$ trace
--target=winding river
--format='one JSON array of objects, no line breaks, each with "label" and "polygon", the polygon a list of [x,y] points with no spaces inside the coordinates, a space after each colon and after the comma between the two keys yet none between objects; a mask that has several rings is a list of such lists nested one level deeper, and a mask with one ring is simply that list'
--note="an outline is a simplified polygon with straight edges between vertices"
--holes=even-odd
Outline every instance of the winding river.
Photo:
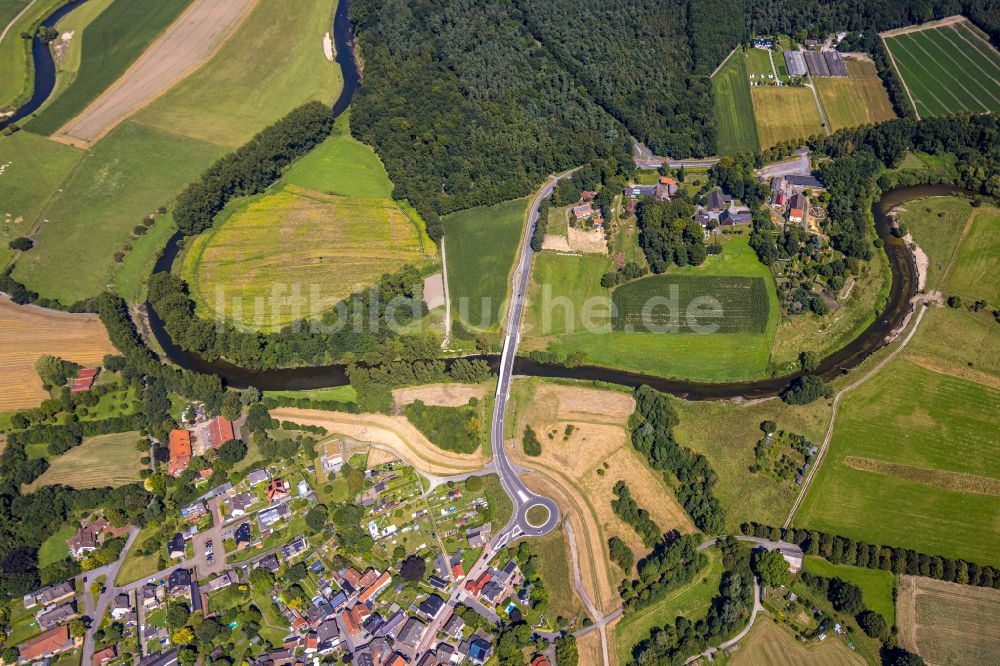
[{"label": "winding river", "polygon": [[[49,97],[54,90],[57,74],[54,59],[49,46],[40,39],[37,30],[32,40],[32,54],[34,69],[34,85],[32,95],[28,101],[16,110],[14,114],[0,121],[0,129],[25,118],[29,116],[39,109]],[[53,28],[64,16],[87,0],[74,0],[60,7],[42,21],[41,27]],[[6,39],[21,39],[19,34],[8,33]]]},{"label": "winding river", "polygon": [[[887,214],[892,208],[910,200],[962,192],[959,188],[946,185],[925,185],[898,188],[885,193],[872,209],[876,231],[884,246],[891,269],[891,286],[885,309],[857,338],[822,360],[815,373],[827,380],[847,372],[888,342],[894,330],[898,329],[912,310],[911,300],[917,292],[917,271],[912,255],[903,242],[892,235]],[[649,385],[661,391],[694,400],[770,397],[781,392],[798,375],[794,374],[749,381],[722,383],[697,383],[596,366],[567,367],[539,363],[519,356],[514,366],[514,374],[547,377],[599,381],[629,386]],[[229,385],[237,387],[254,386],[263,390],[301,390],[340,386],[348,383],[344,365],[339,364],[269,370],[256,370],[240,367],[223,360],[209,361],[174,344],[153,308],[147,303],[150,327],[166,358],[183,368],[221,376]],[[348,1],[342,0],[335,15],[334,34],[338,62],[343,73],[344,87],[333,107],[333,113],[338,116],[348,108],[353,94],[361,82],[354,55],[353,33],[348,17]],[[170,240],[154,268],[154,272],[170,271],[180,249],[181,235],[178,231]],[[499,356],[479,356],[486,359],[496,370],[499,364]]]}]

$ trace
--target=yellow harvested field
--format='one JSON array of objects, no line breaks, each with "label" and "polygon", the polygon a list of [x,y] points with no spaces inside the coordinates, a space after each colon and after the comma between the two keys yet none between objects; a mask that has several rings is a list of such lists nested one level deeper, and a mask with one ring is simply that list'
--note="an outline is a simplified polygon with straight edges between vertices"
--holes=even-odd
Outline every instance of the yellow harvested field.
[{"label": "yellow harvested field", "polygon": [[433,260],[424,254],[423,233],[394,201],[322,194],[288,184],[279,191],[251,201],[205,233],[198,236],[184,256],[182,275],[188,282],[194,299],[201,310],[263,330],[274,330],[299,319],[312,317],[353,293],[376,283],[383,274],[396,271],[406,264],[422,264]]},{"label": "yellow harvested field", "polygon": [[367,464],[370,467],[374,467],[385,464],[395,462],[399,460],[399,456],[393,452],[385,449],[377,448],[371,448],[368,455]]},{"label": "yellow harvested field", "polygon": [[577,646],[579,657],[579,665],[584,666],[603,664],[603,658],[599,631],[595,629],[581,636],[577,640]]},{"label": "yellow harvested field", "polygon": [[890,120],[896,117],[883,84],[877,73],[874,63],[860,60],[846,59],[849,74],[848,78],[821,77],[813,79],[832,131]]},{"label": "yellow harvested field", "polygon": [[897,619],[900,645],[919,654],[930,666],[943,666],[947,664],[962,664],[968,666],[976,666],[1000,663],[1000,635],[996,632],[1000,623],[1000,591],[990,588],[974,587],[919,577],[901,576],[897,600]]},{"label": "yellow harvested field", "polygon": [[135,445],[141,435],[136,431],[95,436],[85,439],[80,445],[50,459],[50,466],[42,475],[26,488],[27,493],[43,485],[62,484],[77,488],[90,488],[108,486],[116,487],[139,480],[142,466],[140,459],[148,454],[148,450],[137,450]]},{"label": "yellow harvested field", "polygon": [[383,447],[391,450],[418,469],[434,475],[450,475],[483,469],[485,460],[480,450],[473,454],[462,454],[443,450],[432,443],[404,417],[379,414],[357,414],[293,408],[279,408],[270,411],[272,417],[279,420],[324,427],[330,434],[341,434],[359,441],[369,443],[376,448]]},{"label": "yellow harvested field", "polygon": [[[618,518],[611,507],[613,485],[625,479],[638,503],[649,511],[653,520],[664,530],[676,529],[684,533],[693,531],[693,525],[676,501],[661,474],[650,469],[629,443],[626,426],[636,404],[630,394],[534,381],[518,380],[518,392],[528,391],[522,412],[517,415],[514,439],[507,443],[509,453],[516,462],[537,472],[528,476],[532,483],[548,486],[566,518],[571,520],[581,562],[582,580],[590,598],[606,612],[621,604],[616,588],[622,572],[610,562],[606,544],[609,536],[620,536],[639,557],[647,552],[635,530]],[[525,456],[520,439],[526,426],[532,427],[541,443],[542,455],[535,457]]]},{"label": "yellow harvested field", "polygon": [[806,138],[823,132],[820,115],[811,89],[804,86],[758,86],[750,88],[760,141],[760,148],[766,149],[784,140]]},{"label": "yellow harvested field", "polygon": [[112,345],[102,324],[96,315],[67,313],[30,306],[18,306],[5,297],[0,297],[0,411],[9,411],[36,406],[49,397],[42,387],[42,383],[34,368],[35,361],[42,355],[53,355],[83,365],[100,365],[105,355],[118,353]]},{"label": "yellow harvested field", "polygon": [[441,383],[395,389],[392,393],[396,405],[406,405],[418,400],[427,405],[436,406],[454,407],[466,405],[473,398],[482,399],[486,396],[488,388],[485,384],[469,384]]},{"label": "yellow harvested field", "polygon": [[765,614],[760,614],[748,635],[739,645],[738,651],[734,653],[728,664],[732,666],[849,666],[854,664],[862,666],[866,663],[862,657],[847,647],[842,638],[833,636],[821,642],[814,642],[807,644],[798,641],[790,631],[778,625]]}]

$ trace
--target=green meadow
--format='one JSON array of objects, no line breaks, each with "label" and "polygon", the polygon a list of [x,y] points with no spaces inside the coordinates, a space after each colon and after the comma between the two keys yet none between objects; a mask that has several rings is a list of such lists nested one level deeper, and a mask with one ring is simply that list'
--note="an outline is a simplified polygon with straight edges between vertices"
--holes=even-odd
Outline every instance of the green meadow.
[{"label": "green meadow", "polygon": [[[0,70],[3,74],[0,78],[0,109],[7,107],[15,107],[30,97],[33,87],[33,67],[30,54],[30,42],[19,37],[22,32],[33,33],[42,20],[60,6],[65,4],[65,0],[36,0],[25,14],[13,25],[0,45]],[[32,1],[30,0],[0,0],[0,31]]]},{"label": "green meadow", "polygon": [[900,215],[900,219],[912,235],[915,242],[927,255],[929,260],[926,289],[938,289],[945,269],[953,255],[972,210],[971,204],[968,199],[957,197],[935,197],[907,203],[904,211]]},{"label": "green meadow", "polygon": [[454,213],[443,218],[446,247],[448,282],[452,316],[475,329],[495,329],[499,324],[498,316],[507,298],[511,274],[525,222],[527,199],[515,199],[491,206],[478,207]]},{"label": "green meadow", "polygon": [[718,127],[717,142],[717,153],[721,155],[755,151],[759,149],[760,142],[755,119],[753,104],[750,93],[746,58],[741,51],[737,50],[714,76],[712,82],[715,101],[715,116]]},{"label": "green meadow", "polygon": [[831,578],[838,578],[856,585],[862,589],[863,599],[865,606],[882,615],[890,627],[895,623],[895,604],[894,600],[895,576],[890,572],[877,569],[872,569],[836,564],[817,556],[805,556],[803,569],[816,575]]},{"label": "green meadow", "polygon": [[847,395],[842,402],[829,449],[795,520],[795,526],[828,531],[872,542],[912,548],[927,553],[962,558],[996,566],[1000,561],[1000,542],[997,538],[997,525],[1000,520],[1000,498],[996,490],[1000,472],[1000,441],[996,437],[1000,407],[1000,391],[985,385],[926,368],[907,359],[895,359],[875,377]]},{"label": "green meadow", "polygon": [[83,32],[83,46],[79,70],[72,84],[56,99],[25,125],[30,131],[47,135],[53,133],[82,111],[125,71],[165,28],[170,25],[191,2],[191,0],[163,0],[153,3],[138,3],[131,0],[116,0],[89,24]]},{"label": "green meadow", "polygon": [[945,287],[949,293],[958,294],[967,301],[984,300],[993,307],[1000,307],[1000,286],[995,277],[1000,274],[1000,210],[992,207],[982,207],[973,211],[975,216],[971,229],[962,244],[954,267],[947,279]]},{"label": "green meadow", "polygon": [[[745,235],[726,238],[722,255],[708,257],[702,266],[672,267],[663,277],[644,278],[658,280],[675,277],[679,281],[728,277],[760,278],[763,282],[767,309],[765,314],[761,309],[752,317],[762,326],[763,333],[653,333],[612,330],[609,300],[613,295],[600,286],[600,276],[611,267],[609,260],[604,256],[586,257],[560,256],[544,252],[536,256],[526,315],[525,349],[546,349],[564,354],[583,353],[589,362],[610,367],[701,381],[722,381],[753,378],[766,375],[779,312],[773,281],[768,269],[759,263]],[[617,288],[630,289],[643,280]],[[592,305],[584,309],[589,298]]]}]

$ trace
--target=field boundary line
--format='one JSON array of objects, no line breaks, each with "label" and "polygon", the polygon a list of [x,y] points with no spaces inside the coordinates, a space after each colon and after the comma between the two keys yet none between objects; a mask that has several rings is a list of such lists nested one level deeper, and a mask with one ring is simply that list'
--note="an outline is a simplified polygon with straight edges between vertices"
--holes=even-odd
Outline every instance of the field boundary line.
[{"label": "field boundary line", "polygon": [[206,55],[169,79],[167,83],[157,92],[137,101],[128,112],[107,126],[90,140],[82,139],[69,134],[67,130],[76,120],[84,116],[107,95],[115,90],[126,77],[138,66],[142,63],[143,57],[159,44],[172,29],[186,20],[188,15],[196,8],[197,0],[194,1],[169,25],[153,40],[122,74],[81,112],[69,120],[49,137],[74,146],[84,148],[94,145],[120,124],[151,104],[210,62],[231,39],[259,5],[260,0],[252,0],[241,16]]},{"label": "field boundary line", "polygon": [[450,340],[451,328],[451,308],[446,259],[445,236],[442,234],[440,248],[443,278],[443,283],[445,302],[444,337],[442,343],[442,348],[447,348]]},{"label": "field boundary line", "polygon": [[736,46],[724,59],[712,72],[709,77],[710,79],[714,77],[718,72],[738,50],[741,50],[741,46]]},{"label": "field boundary line", "polygon": [[[913,63],[935,82],[942,83],[940,79],[929,71],[920,58],[915,58]],[[976,113],[976,111],[970,108],[949,88],[945,86],[945,91],[966,111],[972,113]],[[910,57],[914,54],[900,41],[896,41],[897,45]],[[933,98],[944,106],[946,113],[949,109],[928,87],[927,91]],[[960,82],[953,77],[951,78],[961,86]],[[981,104],[981,102],[970,94],[971,97]],[[915,44],[918,48],[920,46]]]},{"label": "field boundary line", "polygon": [[784,529],[789,527],[802,503],[821,464],[825,458],[825,455],[833,436],[839,404],[844,395],[861,385],[877,374],[906,347],[916,332],[922,319],[928,308],[927,303],[922,303],[916,306],[920,308],[912,327],[899,346],[890,353],[873,368],[857,380],[840,391],[834,398],[831,416],[828,428],[815,460],[783,525]]},{"label": "field boundary line", "polygon": [[[964,42],[979,54],[985,57],[1000,57],[1000,54],[991,49],[989,53],[985,53],[963,35],[957,29],[951,29],[950,32],[956,36],[959,40]],[[984,76],[1000,86],[1000,80],[987,73],[976,60],[969,58],[973,64]],[[959,49],[963,48],[962,44],[958,44],[949,37],[946,31],[940,32],[949,43]]]},{"label": "field boundary line", "polygon": [[[951,79],[961,87],[969,96],[969,97],[989,110],[990,106],[984,103],[967,88],[959,78],[952,76]],[[913,45],[931,60],[937,60],[920,44],[914,38],[910,37],[913,41]],[[943,51],[948,60],[961,70],[962,66],[957,62],[954,59],[947,51]],[[995,101],[999,101],[992,92],[985,88],[984,89]],[[974,60],[970,59],[971,62],[978,67]]]},{"label": "field boundary line", "polygon": [[920,120],[920,114],[917,108],[916,103],[903,75],[900,67],[897,63],[884,35],[879,37],[882,39],[883,45],[887,52],[892,66],[904,89],[905,90],[911,106],[915,114],[916,119]]},{"label": "field boundary line", "polygon": [[903,27],[886,31],[878,34],[884,38],[889,37],[893,37],[904,34],[923,31],[957,23],[961,23],[966,21],[965,17],[959,13],[946,18]]}]

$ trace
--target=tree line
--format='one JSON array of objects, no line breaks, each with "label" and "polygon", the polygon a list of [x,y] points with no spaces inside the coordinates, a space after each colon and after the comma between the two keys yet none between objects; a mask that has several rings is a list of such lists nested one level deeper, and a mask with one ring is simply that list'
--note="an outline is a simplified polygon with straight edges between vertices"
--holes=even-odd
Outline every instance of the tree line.
[{"label": "tree line", "polygon": [[[672,474],[677,480],[676,497],[700,531],[709,534],[719,533],[724,525],[725,511],[712,492],[718,477],[704,456],[678,444],[673,435],[673,428],[679,421],[668,396],[646,386],[641,386],[635,392],[637,408],[630,421],[632,445],[646,457],[652,468]],[[672,479],[667,478],[668,484],[673,486]]]},{"label": "tree line", "polygon": [[630,489],[624,480],[619,480],[612,489],[616,497],[611,501],[611,505],[616,515],[632,527],[639,535],[646,547],[652,547],[661,536],[661,531],[658,525],[652,520],[648,511],[640,506],[632,496]]},{"label": "tree line", "polygon": [[760,538],[786,541],[798,544],[806,554],[819,556],[834,563],[887,571],[895,573],[927,577],[962,584],[1000,589],[1000,576],[994,567],[961,559],[927,554],[903,547],[873,544],[847,537],[820,531],[797,528],[779,528],[755,522],[748,522],[741,525],[742,533]]}]

